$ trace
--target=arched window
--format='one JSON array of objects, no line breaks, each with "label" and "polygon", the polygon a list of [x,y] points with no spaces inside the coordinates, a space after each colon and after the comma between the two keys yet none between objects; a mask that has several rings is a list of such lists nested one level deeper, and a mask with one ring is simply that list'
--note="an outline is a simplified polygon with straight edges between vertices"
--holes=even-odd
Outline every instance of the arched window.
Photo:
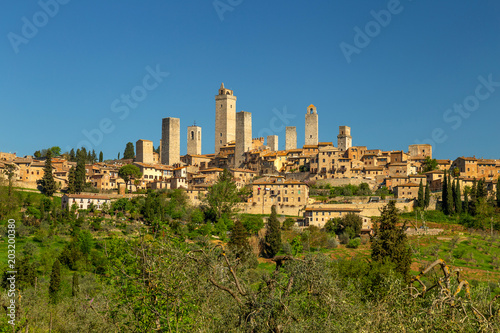
[{"label": "arched window", "polygon": [[194,131],[191,131],[191,140],[194,140]]}]

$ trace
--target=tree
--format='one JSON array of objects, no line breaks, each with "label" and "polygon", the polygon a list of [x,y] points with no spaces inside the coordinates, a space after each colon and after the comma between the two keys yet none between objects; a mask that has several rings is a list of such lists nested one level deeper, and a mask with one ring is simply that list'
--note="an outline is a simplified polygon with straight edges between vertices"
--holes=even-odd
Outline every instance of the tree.
[{"label": "tree", "polygon": [[60,263],[58,259],[56,259],[52,267],[51,278],[50,276],[49,293],[50,297],[53,303],[57,301],[57,295],[60,289],[61,278],[60,274]]},{"label": "tree", "polygon": [[[362,226],[362,219],[359,215],[352,213],[348,213],[350,214],[345,215],[341,218],[335,218],[330,220],[333,224],[333,228],[334,232],[338,235],[344,234],[348,235],[349,238],[353,238],[360,235]],[[327,231],[331,230],[332,226],[330,225],[327,227],[325,224],[325,228]]]},{"label": "tree", "polygon": [[135,179],[138,179],[142,177],[142,174],[138,166],[130,164],[121,167],[118,173],[118,176],[124,180],[126,184],[126,185],[130,182]]},{"label": "tree", "polygon": [[85,165],[86,153],[83,149],[82,147],[82,150],[77,150],[77,165],[75,171],[75,192],[78,193],[82,192],[85,185],[86,173]]},{"label": "tree", "polygon": [[15,174],[16,167],[15,164],[7,164],[6,162],[3,172],[7,177],[8,181],[8,193],[9,197],[11,196],[12,192],[13,182],[13,178]]},{"label": "tree", "polygon": [[471,197],[471,201],[474,203],[476,201],[477,197],[477,187],[476,178],[474,177],[472,188],[470,193]]},{"label": "tree", "polygon": [[481,198],[486,198],[488,193],[487,192],[486,185],[483,177],[478,181],[477,186],[477,191],[476,195],[478,199]]},{"label": "tree", "polygon": [[442,189],[442,210],[445,215],[449,215],[449,207],[447,206],[448,202],[447,199],[448,195],[448,187],[447,176],[447,172],[445,169],[443,182]]},{"label": "tree", "polygon": [[104,161],[103,157],[103,153],[104,152],[100,151],[99,156],[99,162],[103,162]]},{"label": "tree", "polygon": [[48,196],[52,196],[56,191],[56,185],[52,172],[52,154],[51,150],[47,150],[47,156],[45,162],[44,173],[43,177],[39,182],[39,184],[42,188],[42,192]]},{"label": "tree", "polygon": [[37,158],[37,159],[42,157],[41,152],[38,150],[34,152],[34,157]]},{"label": "tree", "polygon": [[90,164],[95,164],[93,163],[97,162],[97,156],[95,151],[93,148],[92,153],[92,158],[91,162],[93,162]]},{"label": "tree", "polygon": [[467,185],[464,189],[464,195],[463,210],[465,214],[468,214],[469,212],[469,193],[470,189]]},{"label": "tree", "polygon": [[457,214],[461,214],[462,210],[462,206],[461,192],[460,183],[458,179],[456,181],[455,189],[455,193],[454,200],[455,210]]},{"label": "tree", "polygon": [[119,161],[120,157],[120,152],[118,152],[117,158]]},{"label": "tree", "polygon": [[289,217],[287,217],[283,223],[282,229],[285,230],[289,230],[294,226],[295,222],[295,220],[293,218]]},{"label": "tree", "polygon": [[426,183],[425,192],[424,203],[424,207],[427,208],[429,207],[430,203],[430,190],[429,183]]},{"label": "tree", "polygon": [[423,209],[424,207],[425,209],[425,203],[424,192],[423,183],[421,179],[420,181],[418,195],[418,207]]},{"label": "tree", "polygon": [[242,224],[245,228],[246,230],[252,234],[258,234],[259,231],[264,227],[264,223],[262,217],[255,215],[249,215],[251,216],[246,216],[242,218]]},{"label": "tree", "polygon": [[279,221],[277,217],[276,207],[274,204],[271,208],[271,213],[268,220],[266,233],[265,238],[265,255],[270,258],[274,257],[278,253],[282,246],[280,225]]},{"label": "tree", "polygon": [[76,157],[74,148],[73,147],[70,151],[69,156],[69,161],[75,161],[76,159]]},{"label": "tree", "polygon": [[453,190],[451,181],[451,177],[449,174],[448,179],[447,188],[446,201],[447,201],[446,205],[448,209],[447,215],[449,215],[453,214],[454,210],[454,209]]},{"label": "tree", "polygon": [[128,142],[124,151],[123,158],[124,159],[131,159],[135,158],[134,146],[132,142]]},{"label": "tree", "polygon": [[73,194],[76,193],[76,170],[74,166],[70,168],[68,178],[68,192],[69,194]]},{"label": "tree", "polygon": [[61,148],[58,146],[54,146],[48,149],[51,151],[52,155],[52,156],[56,157],[61,155]]},{"label": "tree", "polygon": [[205,215],[212,221],[218,221],[224,214],[230,219],[234,214],[236,205],[240,200],[239,193],[235,182],[230,172],[225,168],[222,173],[221,172],[216,183],[208,189],[208,191],[203,203],[204,205]]},{"label": "tree", "polygon": [[250,246],[247,239],[248,233],[242,222],[239,220],[237,220],[232,227],[231,232],[230,239],[228,243],[229,247],[235,252],[238,258],[240,258],[250,251]]},{"label": "tree", "polygon": [[422,164],[423,172],[427,172],[435,170],[438,168],[438,164],[436,159],[431,159],[428,155]]},{"label": "tree", "polygon": [[452,184],[452,196],[453,208],[454,206],[453,210],[456,211],[455,201],[456,193],[456,181],[457,180],[453,179]]},{"label": "tree", "polygon": [[395,201],[391,200],[382,210],[379,225],[375,224],[375,233],[371,248],[372,250],[371,257],[374,261],[381,262],[389,261],[395,264],[395,270],[403,275],[405,279],[409,279],[409,275],[412,255],[408,243],[405,231],[405,223],[402,227],[398,227],[398,214]]},{"label": "tree", "polygon": [[500,177],[499,175],[496,185],[496,199],[497,207],[500,207]]}]

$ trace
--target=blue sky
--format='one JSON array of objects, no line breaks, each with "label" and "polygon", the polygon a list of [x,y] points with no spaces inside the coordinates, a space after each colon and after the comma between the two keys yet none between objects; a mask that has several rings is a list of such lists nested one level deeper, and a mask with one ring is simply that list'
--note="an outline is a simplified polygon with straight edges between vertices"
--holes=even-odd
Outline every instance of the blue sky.
[{"label": "blue sky", "polygon": [[[500,89],[500,1],[490,0],[477,2],[461,0],[319,1],[198,0],[194,1],[84,1],[69,0],[14,1],[4,2],[0,23],[0,74],[0,108],[1,112],[0,151],[28,155],[39,149],[57,145],[66,150],[87,140],[97,152],[103,151],[105,158],[114,158],[123,151],[127,142],[148,139],[158,146],[161,135],[161,118],[181,117],[181,155],[186,152],[187,127],[195,122],[203,128],[202,153],[210,153],[214,150],[215,96],[222,81],[238,97],[237,109],[252,112],[253,136],[279,134],[280,148],[284,148],[285,126],[297,126],[298,146],[304,144],[304,116],[309,103],[317,106],[319,117],[319,141],[336,141],[339,125],[352,127],[353,144],[388,150],[406,149],[410,143],[433,142],[435,158],[453,158],[463,155],[499,159]],[[122,97],[126,95],[134,96],[128,106]],[[156,71],[157,80],[145,76]]]}]

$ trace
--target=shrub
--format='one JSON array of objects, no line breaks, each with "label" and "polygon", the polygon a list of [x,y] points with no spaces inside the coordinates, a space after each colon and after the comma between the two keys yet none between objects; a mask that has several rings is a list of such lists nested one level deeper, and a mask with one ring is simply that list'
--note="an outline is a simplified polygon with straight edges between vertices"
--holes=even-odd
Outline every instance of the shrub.
[{"label": "shrub", "polygon": [[349,234],[344,232],[345,233],[343,233],[338,236],[340,243],[346,245],[344,244],[348,244],[349,240]]},{"label": "shrub", "polygon": [[354,249],[358,248],[361,243],[361,242],[360,238],[357,238],[349,240],[348,244],[347,245],[348,248],[354,248]]},{"label": "shrub", "polygon": [[335,238],[331,237],[332,238],[328,238],[326,246],[328,249],[332,249],[337,248],[339,244],[337,240]]}]

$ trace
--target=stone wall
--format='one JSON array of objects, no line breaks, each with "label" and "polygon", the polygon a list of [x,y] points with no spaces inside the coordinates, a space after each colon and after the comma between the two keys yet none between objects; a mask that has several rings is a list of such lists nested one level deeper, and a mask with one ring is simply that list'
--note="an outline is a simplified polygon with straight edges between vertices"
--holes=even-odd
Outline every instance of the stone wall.
[{"label": "stone wall", "polygon": [[287,126],[286,129],[286,136],[285,141],[286,139],[285,150],[297,149],[297,136],[296,127],[294,126]]}]

